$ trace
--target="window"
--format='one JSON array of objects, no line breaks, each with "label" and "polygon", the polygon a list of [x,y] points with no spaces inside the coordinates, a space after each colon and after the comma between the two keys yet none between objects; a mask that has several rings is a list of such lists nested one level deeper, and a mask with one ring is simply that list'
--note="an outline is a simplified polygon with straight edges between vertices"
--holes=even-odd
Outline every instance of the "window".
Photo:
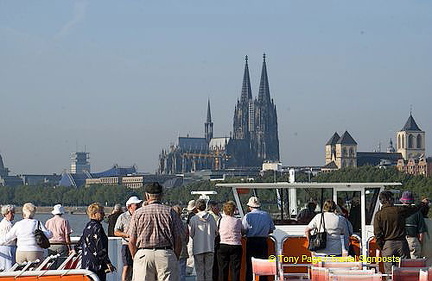
[{"label": "window", "polygon": [[411,135],[408,135],[408,148],[414,148],[413,142],[414,144],[414,139],[413,135],[409,134]]},{"label": "window", "polygon": [[417,135],[416,148],[422,148],[422,137],[419,133],[419,135]]}]

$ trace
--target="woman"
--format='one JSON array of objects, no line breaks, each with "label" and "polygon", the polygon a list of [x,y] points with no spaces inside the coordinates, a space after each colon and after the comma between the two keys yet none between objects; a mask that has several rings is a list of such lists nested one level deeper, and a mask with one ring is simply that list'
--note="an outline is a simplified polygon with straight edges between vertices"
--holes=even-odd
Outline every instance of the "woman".
[{"label": "woman", "polygon": [[[16,241],[14,240],[7,243],[3,246],[0,246],[0,270],[2,269],[5,271],[9,269],[15,263]],[[15,212],[15,207],[12,205],[4,205],[1,209],[1,213],[4,217],[0,224],[0,238],[4,238],[7,233],[9,232],[13,225],[14,216]]]},{"label": "woman", "polygon": [[[345,241],[340,236],[348,234],[347,225],[344,218],[336,214],[337,207],[336,203],[332,200],[326,200],[323,206],[323,214],[318,214],[314,217],[308,225],[305,230],[305,235],[309,241],[312,230],[313,231],[324,232],[324,226],[327,233],[326,248],[314,252],[315,255],[331,255],[342,256],[342,245]],[[324,215],[324,225],[321,224],[321,216]]]},{"label": "woman", "polygon": [[75,247],[75,251],[82,250],[82,258],[81,269],[87,269],[94,272],[99,277],[100,281],[106,281],[106,272],[111,272],[115,270],[115,268],[112,264],[108,256],[108,238],[103,229],[101,222],[104,218],[105,215],[103,206],[98,203],[93,203],[87,207],[87,214],[90,220],[85,227],[82,235],[78,243]]},{"label": "woman", "polygon": [[21,263],[33,261],[38,260],[36,259],[42,260],[44,255],[44,249],[39,246],[36,242],[34,232],[37,228],[41,229],[47,238],[53,237],[51,231],[47,230],[43,224],[39,220],[33,219],[36,212],[36,207],[31,203],[24,203],[22,210],[23,219],[15,223],[8,233],[5,235],[4,240],[0,241],[0,245],[3,245],[16,239],[17,241],[16,262]]},{"label": "woman", "polygon": [[242,238],[242,225],[241,220],[234,217],[234,213],[236,209],[235,203],[232,201],[228,201],[223,206],[223,215],[219,222],[219,226],[220,244],[218,252],[219,277],[219,281],[223,281],[228,280],[228,272],[231,268],[231,281],[240,281],[240,273],[242,253],[241,236]]},{"label": "woman", "polygon": [[70,235],[72,231],[68,220],[61,216],[66,212],[61,204],[58,204],[53,207],[53,212],[52,210],[53,217],[45,222],[45,227],[53,233],[53,236],[50,240],[51,245],[49,249],[49,254],[51,255],[60,254],[61,257],[67,257],[71,249],[70,243],[71,245]]}]

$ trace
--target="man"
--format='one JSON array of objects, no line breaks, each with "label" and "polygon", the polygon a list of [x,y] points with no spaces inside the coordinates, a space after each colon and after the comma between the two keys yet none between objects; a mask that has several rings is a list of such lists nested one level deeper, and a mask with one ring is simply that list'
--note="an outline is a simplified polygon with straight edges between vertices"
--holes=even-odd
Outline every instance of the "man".
[{"label": "man", "polygon": [[267,239],[268,235],[274,231],[275,227],[272,219],[268,213],[264,211],[260,210],[261,204],[257,197],[250,197],[247,205],[249,208],[250,212],[245,215],[242,221],[242,226],[245,233],[247,237],[246,246],[246,281],[252,281],[252,270],[251,257],[260,258],[268,258],[268,252]]},{"label": "man", "polygon": [[[389,191],[383,191],[379,194],[379,198],[382,208],[375,214],[374,221],[374,234],[376,238],[378,247],[380,247],[381,251],[383,257],[393,258],[396,257],[405,258],[410,258],[410,252],[406,238],[405,223],[406,218],[416,212],[418,208],[405,206],[400,207],[394,206],[393,194]],[[397,262],[384,262],[384,270],[386,274],[391,274],[393,264]]]},{"label": "man", "polygon": [[114,228],[117,220],[119,216],[123,213],[122,206],[119,204],[115,204],[115,205],[110,215],[108,215],[108,237],[114,237]]},{"label": "man", "polygon": [[[411,258],[414,259],[421,258],[421,245],[424,236],[426,232],[426,227],[424,219],[422,214],[418,211],[412,215],[407,218],[405,222],[405,229],[407,234],[406,238],[408,243]],[[403,205],[409,206],[414,203],[414,198],[413,194],[409,191],[404,191],[400,200]]]},{"label": "man", "polygon": [[213,277],[214,248],[215,244],[215,237],[217,233],[217,228],[216,221],[210,213],[206,211],[206,202],[203,198],[196,201],[196,206],[198,213],[192,217],[189,224],[190,236],[193,242],[193,253],[196,272],[196,281],[211,281]]},{"label": "man", "polygon": [[136,210],[132,216],[129,226],[128,232],[129,238],[129,248],[134,261],[133,264],[133,281],[139,281],[143,280],[150,281],[158,280],[161,281],[179,281],[178,257],[180,254],[182,246],[181,242],[183,230],[182,223],[179,217],[172,208],[161,203],[162,197],[162,187],[159,183],[155,182],[145,186],[145,197],[148,204]]},{"label": "man", "polygon": [[[218,235],[217,233],[215,240],[214,254],[213,271],[213,281],[218,281],[219,277],[219,273],[218,262],[217,258],[220,241],[219,233]],[[207,205],[208,213],[212,215],[215,220],[217,225],[219,226],[219,224],[218,223],[221,217],[220,210],[219,206],[217,201],[212,200],[208,200]]]},{"label": "man", "polygon": [[114,228],[114,235],[118,237],[122,237],[122,246],[121,251],[123,264],[122,277],[122,281],[130,280],[131,273],[131,269],[133,264],[133,260],[128,247],[128,241],[129,236],[127,232],[132,215],[137,209],[141,207],[142,201],[136,196],[132,196],[127,200],[126,205],[127,211],[121,214],[118,218]]}]

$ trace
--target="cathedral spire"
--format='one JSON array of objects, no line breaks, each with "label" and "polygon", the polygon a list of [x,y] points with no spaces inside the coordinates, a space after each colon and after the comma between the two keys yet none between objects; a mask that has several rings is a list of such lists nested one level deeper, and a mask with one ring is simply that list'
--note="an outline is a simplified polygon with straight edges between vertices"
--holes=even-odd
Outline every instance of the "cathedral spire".
[{"label": "cathedral spire", "polygon": [[210,101],[208,98],[207,114],[207,118],[205,124],[205,138],[208,144],[210,141],[213,137],[213,123],[211,119]]},{"label": "cathedral spire", "polygon": [[258,101],[263,102],[263,101],[267,101],[270,102],[270,92],[268,78],[266,64],[266,55],[264,52],[263,57],[263,62],[261,76],[260,84],[259,88]]},{"label": "cathedral spire", "polygon": [[250,79],[248,64],[248,57],[246,54],[245,59],[245,64],[243,82],[242,87],[241,98],[241,102],[244,103],[245,103],[252,99],[252,93]]},{"label": "cathedral spire", "polygon": [[210,102],[209,98],[208,100],[207,113],[207,117],[206,122],[212,122],[211,117]]}]

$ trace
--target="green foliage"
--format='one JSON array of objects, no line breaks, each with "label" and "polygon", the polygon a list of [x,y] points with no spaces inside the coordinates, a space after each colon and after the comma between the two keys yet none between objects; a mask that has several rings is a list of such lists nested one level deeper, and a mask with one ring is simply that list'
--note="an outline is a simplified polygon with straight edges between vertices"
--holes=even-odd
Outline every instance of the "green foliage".
[{"label": "green foliage", "polygon": [[[42,186],[31,186],[9,187],[0,186],[0,204],[9,204],[22,205],[27,202],[31,202],[38,206],[51,206],[55,204],[60,203],[66,206],[86,206],[93,202],[98,202],[104,205],[112,206],[117,203],[124,204],[127,199],[133,195],[143,198],[144,194],[144,188],[136,189],[132,189],[121,186],[110,186],[96,185],[86,188],[57,187],[40,185]],[[432,198],[432,177],[414,176],[399,172],[394,168],[390,168],[382,169],[370,166],[364,166],[357,168],[347,168],[327,173],[321,173],[314,177],[306,173],[296,173],[296,182],[307,182],[311,181],[318,182],[402,182],[401,190],[410,190],[414,192],[417,198],[425,197]],[[213,190],[217,190],[217,195],[212,195],[211,198],[219,202],[223,202],[234,199],[230,188],[215,188],[215,182],[203,180],[194,182],[178,188],[169,189],[165,190],[164,201],[168,204],[178,204],[185,206],[189,200],[199,197],[196,195],[191,195],[191,191]],[[266,172],[263,176],[257,177],[254,182],[288,182],[288,174],[284,174],[271,172]],[[259,195],[263,202],[275,202],[275,197],[274,192],[269,192],[262,190]],[[246,182],[247,179],[241,178],[229,178],[225,182],[235,183]],[[251,194],[242,195],[242,199],[246,200]],[[309,193],[304,196],[311,196]]]}]

